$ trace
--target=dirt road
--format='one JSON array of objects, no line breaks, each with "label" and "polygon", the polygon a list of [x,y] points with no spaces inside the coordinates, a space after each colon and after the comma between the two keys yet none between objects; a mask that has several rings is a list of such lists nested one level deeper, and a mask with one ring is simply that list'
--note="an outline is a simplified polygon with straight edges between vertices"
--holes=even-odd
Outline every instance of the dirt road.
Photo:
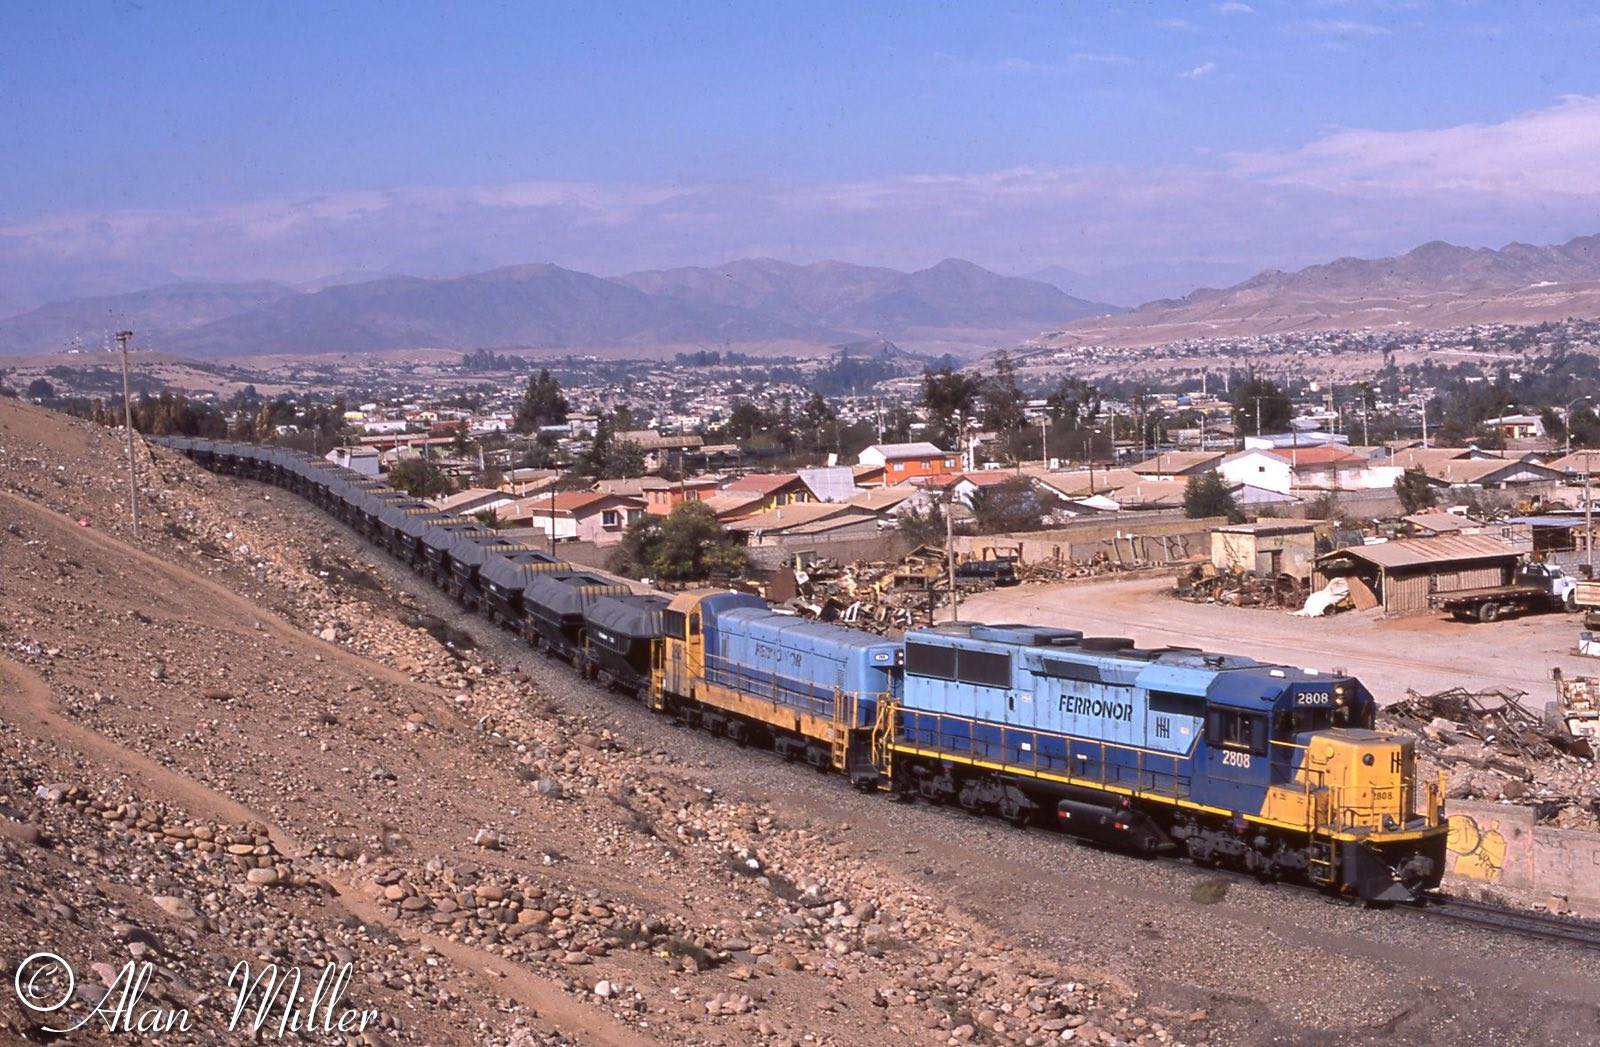
[{"label": "dirt road", "polygon": [[1549,671],[1558,666],[1569,674],[1600,674],[1600,662],[1576,654],[1579,618],[1561,614],[1532,615],[1488,624],[1455,622],[1429,614],[1382,619],[1377,612],[1348,612],[1330,618],[1304,619],[1276,610],[1193,604],[1170,598],[1168,579],[1020,587],[978,593],[962,603],[961,618],[991,622],[1014,621],[1081,629],[1090,635],[1127,635],[1143,646],[1192,646],[1324,670],[1345,669],[1359,677],[1385,706],[1405,697],[1408,688],[1427,693],[1455,686],[1511,688],[1528,693],[1536,705],[1555,697]]}]

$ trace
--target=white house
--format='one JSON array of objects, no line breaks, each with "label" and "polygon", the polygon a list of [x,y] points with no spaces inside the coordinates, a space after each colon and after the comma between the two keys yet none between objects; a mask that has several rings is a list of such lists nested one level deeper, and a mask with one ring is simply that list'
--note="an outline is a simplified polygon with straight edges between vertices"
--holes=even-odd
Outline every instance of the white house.
[{"label": "white house", "polygon": [[1264,448],[1251,448],[1226,457],[1216,466],[1216,471],[1231,485],[1244,485],[1281,494],[1289,494],[1294,484],[1294,471],[1289,459]]},{"label": "white house", "polygon": [[376,448],[362,447],[338,447],[327,453],[324,457],[338,466],[350,469],[365,476],[376,477],[380,474],[380,454]]}]

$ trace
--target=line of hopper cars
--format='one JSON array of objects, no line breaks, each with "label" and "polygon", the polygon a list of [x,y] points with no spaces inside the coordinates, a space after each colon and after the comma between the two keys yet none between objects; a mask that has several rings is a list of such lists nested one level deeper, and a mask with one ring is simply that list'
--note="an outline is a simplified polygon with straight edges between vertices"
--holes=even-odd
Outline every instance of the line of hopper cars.
[{"label": "line of hopper cars", "polygon": [[889,638],[778,613],[757,596],[726,590],[642,594],[621,579],[569,563],[447,514],[363,475],[288,449],[172,437],[158,439],[212,470],[277,484],[325,509],[458,600],[603,683],[691,724],[839,773],[856,785],[1026,822],[1049,819],[1070,833],[1139,852],[1171,852],[1273,878],[1298,879],[1374,902],[1409,901],[1438,886],[1446,863],[1442,783],[1419,780],[1412,739],[1374,730],[1375,701],[1357,679],[1187,648],[1138,648],[1131,640],[1038,626],[947,623]]}]

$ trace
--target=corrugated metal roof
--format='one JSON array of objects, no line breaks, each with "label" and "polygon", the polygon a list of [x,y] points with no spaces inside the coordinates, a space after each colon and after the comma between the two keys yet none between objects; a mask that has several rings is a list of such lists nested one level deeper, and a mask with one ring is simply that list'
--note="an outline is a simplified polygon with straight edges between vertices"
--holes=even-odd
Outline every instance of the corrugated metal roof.
[{"label": "corrugated metal roof", "polygon": [[799,478],[820,502],[834,502],[845,501],[860,491],[855,485],[853,471],[847,466],[800,469],[798,473]]},{"label": "corrugated metal roof", "polygon": [[1441,535],[1402,541],[1352,547],[1326,554],[1317,561],[1348,555],[1390,569],[1456,561],[1476,561],[1504,557],[1509,558],[1521,555],[1527,543],[1512,543],[1495,536],[1479,535]]},{"label": "corrugated metal roof", "polygon": [[1585,526],[1585,519],[1581,516],[1523,516],[1509,519],[1509,523],[1552,528],[1579,528]]}]

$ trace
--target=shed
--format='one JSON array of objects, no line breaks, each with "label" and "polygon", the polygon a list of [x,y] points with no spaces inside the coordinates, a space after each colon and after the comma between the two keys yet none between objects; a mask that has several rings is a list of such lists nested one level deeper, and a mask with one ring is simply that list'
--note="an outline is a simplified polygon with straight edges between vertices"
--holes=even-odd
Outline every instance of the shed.
[{"label": "shed", "polygon": [[1575,553],[1585,548],[1585,517],[1581,515],[1566,516],[1552,515],[1514,517],[1508,522],[1513,525],[1523,525],[1531,531],[1532,550],[1536,558],[1548,561],[1563,561],[1571,558],[1560,554]]},{"label": "shed", "polygon": [[1265,575],[1289,574],[1297,578],[1308,576],[1320,544],[1324,550],[1330,547],[1333,524],[1327,521],[1274,520],[1218,527],[1211,532],[1211,561],[1219,571],[1252,571]]},{"label": "shed", "polygon": [[1509,583],[1520,557],[1529,551],[1530,543],[1486,535],[1454,536],[1448,535],[1350,547],[1317,556],[1312,574],[1312,589],[1321,589],[1333,578],[1358,579],[1371,589],[1387,613],[1400,614],[1427,610],[1429,594]]}]

